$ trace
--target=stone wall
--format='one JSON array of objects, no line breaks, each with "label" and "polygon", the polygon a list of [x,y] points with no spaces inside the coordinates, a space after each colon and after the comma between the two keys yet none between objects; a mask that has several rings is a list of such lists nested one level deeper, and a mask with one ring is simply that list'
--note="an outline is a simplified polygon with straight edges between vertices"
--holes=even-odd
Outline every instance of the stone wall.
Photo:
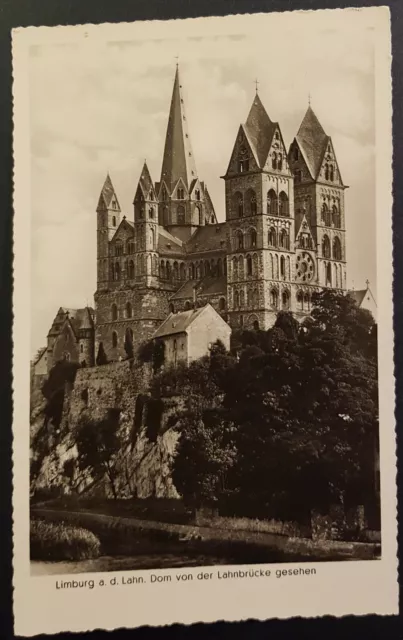
[{"label": "stone wall", "polygon": [[146,395],[151,374],[150,366],[133,361],[113,363],[99,367],[79,369],[73,386],[66,390],[63,415],[60,427],[57,431],[49,431],[48,446],[49,452],[44,459],[39,473],[32,490],[50,490],[64,494],[79,493],[77,494],[112,496],[111,488],[105,479],[95,481],[88,472],[79,469],[77,461],[77,451],[75,435],[82,419],[102,420],[111,408],[120,410],[119,435],[122,445],[118,455],[116,488],[119,497],[147,497],[151,496],[175,498],[179,497],[171,479],[170,466],[175,450],[178,437],[177,433],[165,425],[172,410],[168,406],[163,415],[156,437],[150,440],[145,422],[145,411],[135,419],[135,415],[139,405],[138,397]]}]

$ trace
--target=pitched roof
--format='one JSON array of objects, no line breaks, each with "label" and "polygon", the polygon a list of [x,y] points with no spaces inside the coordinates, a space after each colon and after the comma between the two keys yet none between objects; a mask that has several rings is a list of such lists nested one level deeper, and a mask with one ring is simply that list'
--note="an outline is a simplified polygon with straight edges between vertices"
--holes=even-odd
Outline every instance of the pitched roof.
[{"label": "pitched roof", "polygon": [[182,241],[171,234],[163,227],[159,225],[158,230],[158,250],[161,255],[172,254],[181,254],[185,253]]},{"label": "pitched roof", "polygon": [[226,251],[226,223],[218,223],[198,227],[197,229],[186,244],[186,253],[194,253],[210,251]]},{"label": "pitched roof", "polygon": [[355,301],[358,307],[360,307],[364,301],[365,298],[368,293],[377,307],[375,299],[369,287],[366,288],[368,289],[358,290],[349,290],[348,293]]},{"label": "pitched roof", "polygon": [[35,365],[40,361],[42,357],[45,353],[47,351],[47,347],[43,347],[39,349],[34,358],[33,363]]},{"label": "pitched roof", "polygon": [[201,280],[197,286],[196,295],[203,295],[226,294],[227,282],[227,277],[224,275],[219,277],[207,276]]},{"label": "pitched roof", "polygon": [[53,322],[48,335],[58,335],[63,327],[65,321],[68,319],[74,332],[77,336],[78,331],[82,329],[94,329],[94,321],[95,313],[93,309],[89,307],[87,307],[76,309],[61,307],[60,308]]},{"label": "pitched roof", "polygon": [[320,170],[325,150],[329,140],[329,136],[325,132],[316,115],[310,105],[309,105],[297,134],[296,139],[303,155],[312,178],[316,179]]},{"label": "pitched roof", "polygon": [[188,328],[197,317],[201,315],[208,305],[195,309],[197,310],[192,309],[174,314],[170,314],[163,322],[154,334],[154,338],[177,334],[186,332]]},{"label": "pitched roof", "polygon": [[194,289],[198,285],[199,280],[193,279],[195,280],[187,280],[170,298],[170,300],[193,299]]},{"label": "pitched roof", "polygon": [[171,194],[180,177],[188,190],[192,180],[197,177],[196,166],[191,146],[187,123],[184,108],[184,104],[178,66],[177,66],[174,83],[169,116],[166,135],[164,152],[161,175],[161,182],[164,180]]},{"label": "pitched roof", "polygon": [[154,189],[153,183],[150,174],[146,161],[145,160],[142,170],[138,185],[142,192],[145,199],[147,199],[149,195],[150,191]]},{"label": "pitched roof", "polygon": [[99,199],[97,209],[104,209],[109,207],[111,203],[113,197],[115,197],[119,211],[120,208],[116,194],[110,177],[109,173],[108,173],[103,186]]},{"label": "pitched roof", "polygon": [[271,121],[262,103],[258,94],[256,94],[246,122],[244,126],[249,142],[253,148],[257,160],[260,168],[264,167],[272,143],[273,137],[277,124]]}]

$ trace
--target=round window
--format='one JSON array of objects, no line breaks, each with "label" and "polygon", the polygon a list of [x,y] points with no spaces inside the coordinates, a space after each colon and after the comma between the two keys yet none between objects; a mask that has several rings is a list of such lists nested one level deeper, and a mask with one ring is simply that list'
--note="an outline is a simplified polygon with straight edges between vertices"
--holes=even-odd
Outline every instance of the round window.
[{"label": "round window", "polygon": [[296,262],[296,272],[298,280],[304,282],[309,282],[313,279],[315,272],[314,262],[310,254],[305,252],[301,254],[298,254]]}]

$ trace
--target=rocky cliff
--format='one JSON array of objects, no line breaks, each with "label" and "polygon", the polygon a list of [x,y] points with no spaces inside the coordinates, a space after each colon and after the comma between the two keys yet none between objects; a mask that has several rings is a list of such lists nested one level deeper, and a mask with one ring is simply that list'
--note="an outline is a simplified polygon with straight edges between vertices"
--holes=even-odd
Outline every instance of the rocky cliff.
[{"label": "rocky cliff", "polygon": [[117,475],[115,485],[119,497],[179,497],[172,483],[170,471],[170,464],[175,451],[178,435],[169,425],[169,418],[176,405],[174,399],[164,401],[163,411],[158,425],[152,429],[146,418],[148,386],[152,375],[150,368],[135,361],[126,361],[93,368],[83,368],[78,370],[73,384],[66,384],[61,422],[56,425],[45,416],[46,401],[38,392],[31,410],[31,493],[105,495],[109,497],[111,490],[106,478],[93,478],[88,470],[80,470],[77,458],[78,453],[76,441],[77,431],[83,419],[103,420],[111,409],[117,411],[119,418],[118,436],[121,443],[116,464]]}]

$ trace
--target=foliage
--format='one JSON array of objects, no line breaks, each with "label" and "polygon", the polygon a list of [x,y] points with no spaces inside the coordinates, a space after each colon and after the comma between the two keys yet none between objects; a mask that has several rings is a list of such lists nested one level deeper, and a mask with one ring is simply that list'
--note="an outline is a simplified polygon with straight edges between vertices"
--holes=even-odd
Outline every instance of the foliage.
[{"label": "foliage", "polygon": [[174,482],[186,501],[193,504],[225,503],[227,514],[232,508],[234,513],[259,517],[306,518],[313,508],[326,511],[333,503],[364,503],[373,490],[373,453],[378,427],[376,352],[376,329],[371,315],[358,308],[352,298],[327,291],[315,294],[312,314],[300,326],[290,312],[279,313],[274,327],[267,331],[245,332],[237,337],[237,358],[221,350],[183,370],[165,372],[155,380],[152,392],[155,396],[182,391],[185,405],[178,411],[177,422],[181,435],[173,468]]},{"label": "foliage", "polygon": [[96,359],[96,362],[97,366],[101,366],[107,364],[108,360],[103,346],[103,342],[100,342]]},{"label": "foliage", "polygon": [[157,373],[161,368],[164,363],[165,357],[165,344],[163,340],[155,340],[153,339],[148,341],[144,342],[139,346],[137,354],[139,361],[145,363],[152,363],[154,373]]},{"label": "foliage", "polygon": [[83,417],[78,427],[76,437],[76,442],[78,453],[78,465],[81,470],[88,469],[96,479],[106,476],[109,482],[114,499],[117,499],[116,482],[118,473],[116,467],[116,458],[121,446],[119,435],[119,411],[110,409],[106,418],[102,420],[97,421]]},{"label": "foliage", "polygon": [[125,351],[128,358],[128,359],[132,359],[134,356],[134,352],[132,336],[130,332],[131,331],[126,331],[125,335],[124,346]]},{"label": "foliage", "polygon": [[60,426],[63,408],[65,389],[66,383],[74,384],[75,379],[79,364],[63,360],[56,362],[51,369],[48,377],[45,381],[42,387],[42,393],[47,401],[44,411],[45,415],[47,421],[51,420],[56,427]]},{"label": "foliage", "polygon": [[30,552],[32,560],[52,561],[93,559],[99,556],[101,545],[99,539],[91,532],[85,529],[68,525],[64,523],[52,523],[37,519],[33,519],[30,524]]}]

